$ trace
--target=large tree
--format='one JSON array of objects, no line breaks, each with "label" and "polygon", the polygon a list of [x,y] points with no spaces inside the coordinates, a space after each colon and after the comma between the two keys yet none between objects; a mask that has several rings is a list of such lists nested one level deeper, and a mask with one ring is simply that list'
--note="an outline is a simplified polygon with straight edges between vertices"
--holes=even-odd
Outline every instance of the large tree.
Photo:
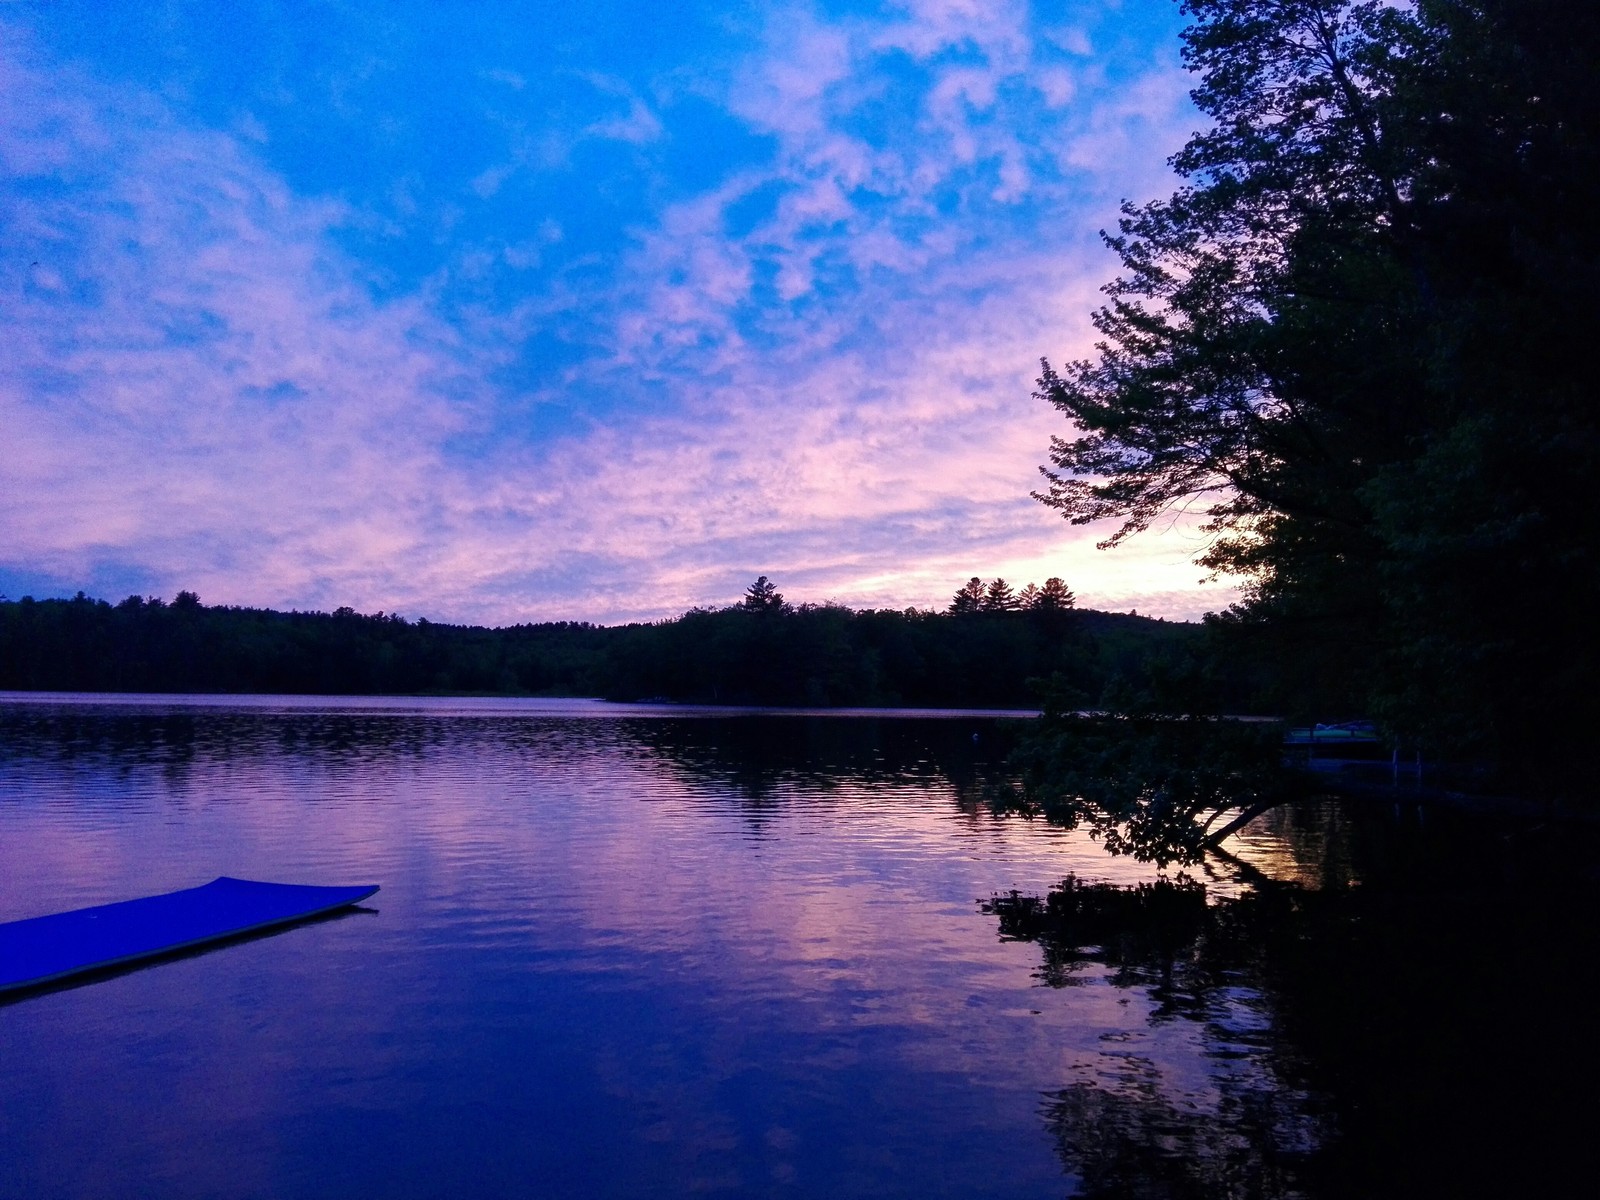
[{"label": "large tree", "polygon": [[744,611],[760,613],[784,612],[787,606],[784,598],[767,576],[763,575],[747,588],[739,607]]},{"label": "large tree", "polygon": [[1095,358],[1043,370],[1039,393],[1072,421],[1071,435],[1054,439],[1043,500],[1075,523],[1115,520],[1114,544],[1175,509],[1197,506],[1209,515],[1213,539],[1200,562],[1245,577],[1247,598],[1222,623],[1263,629],[1294,647],[1301,703],[1361,703],[1437,753],[1481,755],[1524,770],[1552,766],[1551,747],[1600,719],[1591,613],[1600,591],[1592,486],[1600,450],[1589,337],[1599,286],[1600,8],[1589,0],[1422,0],[1407,6],[1345,0],[1188,0],[1184,61],[1200,78],[1192,98],[1210,122],[1171,160],[1183,184],[1169,199],[1125,210],[1109,241],[1124,266],[1095,322],[1102,336]]},{"label": "large tree", "polygon": [[982,610],[987,590],[980,577],[974,576],[955,593],[948,607],[949,613],[965,615],[976,613]]},{"label": "large tree", "polygon": [[986,586],[981,606],[983,612],[1013,612],[1020,607],[1020,602],[1010,585],[1002,578],[995,578]]},{"label": "large tree", "polygon": [[1037,589],[1030,603],[1025,605],[1029,610],[1046,613],[1056,613],[1063,612],[1075,605],[1075,595],[1059,577],[1049,577],[1041,588]]}]

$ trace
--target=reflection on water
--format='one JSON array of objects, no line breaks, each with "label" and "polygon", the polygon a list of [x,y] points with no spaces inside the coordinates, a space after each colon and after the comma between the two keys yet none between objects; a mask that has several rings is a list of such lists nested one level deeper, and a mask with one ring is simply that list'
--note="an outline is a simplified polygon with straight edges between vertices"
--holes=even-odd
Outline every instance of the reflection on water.
[{"label": "reflection on water", "polygon": [[1083,970],[1096,962],[1112,968],[1109,978],[1116,986],[1143,985],[1158,991],[1161,1011],[1197,989],[1181,987],[1178,977],[1192,964],[1186,953],[1195,942],[1208,915],[1205,886],[1187,876],[1126,886],[1104,883],[1085,884],[1070,876],[1042,899],[1014,892],[983,905],[984,911],[996,914],[1001,935],[1010,940],[1040,941],[1045,958],[1038,977],[1051,988],[1079,984]]},{"label": "reflection on water", "polygon": [[1046,1104],[1045,1119],[1056,1134],[1058,1150],[1082,1195],[1113,1197],[1273,1198],[1307,1196],[1299,1179],[1304,1160],[1320,1146],[1324,1135],[1303,1094],[1270,1086],[1271,1080],[1244,1080],[1219,1072],[1215,1097],[1211,1104],[1196,1103],[1194,1097],[1170,1098],[1157,1063],[1130,1055],[1090,1079],[1062,1090]]},{"label": "reflection on water", "polygon": [[[1111,1035],[1098,1055],[1072,1063],[1071,1080],[1047,1099],[1044,1118],[1056,1137],[1058,1153],[1084,1196],[1288,1197],[1308,1195],[1302,1179],[1307,1161],[1327,1148],[1338,1129],[1323,1104],[1297,1077],[1295,1055],[1273,1038],[1274,1011],[1260,979],[1246,968],[1237,923],[1246,896],[1208,904],[1205,885],[1186,877],[1136,885],[1087,884],[1070,877],[1043,898],[1012,893],[987,903],[1004,938],[1038,943],[1043,954],[1038,976],[1048,987],[1078,986],[1096,966],[1095,979],[1147,996],[1146,1027]],[[1174,1078],[1151,1030],[1176,1024],[1198,1038],[1211,1065],[1201,1080]]]},{"label": "reflection on water", "polygon": [[[1268,852],[1270,829],[1254,833],[1259,861],[1293,868],[1272,879],[1247,866],[1256,886],[1219,898],[1189,878],[1120,887],[1068,879],[1042,896],[1011,892],[986,903],[1003,937],[1039,946],[1037,977],[1049,987],[1071,986],[1091,972],[1145,996],[1147,1029],[1117,1038],[1118,1049],[1073,1065],[1073,1080],[1049,1097],[1044,1114],[1083,1195],[1211,1197],[1559,1194],[1590,1171],[1597,1041],[1592,1028],[1598,942],[1592,838],[1548,828],[1502,830],[1434,818],[1446,827],[1427,837],[1415,810],[1374,822],[1328,806],[1277,814],[1278,842]],[[1203,1081],[1176,1078],[1154,1032],[1165,1023],[1181,1023],[1200,1039],[1213,1066]],[[1339,830],[1339,848],[1318,839]]]},{"label": "reflection on water", "polygon": [[1054,827],[991,815],[981,797],[1002,766],[1008,735],[994,720],[688,714],[580,704],[261,699],[245,703],[0,703],[0,921],[192,885],[220,874],[323,883],[378,880],[375,915],[311,926],[0,1008],[0,1195],[561,1195],[1336,1196],[1532,1180],[1571,1165],[1594,1106],[1573,1083],[1592,1067],[1593,912],[1538,872],[1577,879],[1572,840],[1529,831],[1459,829],[1434,817],[1310,807],[1258,821],[1193,879],[1159,876]]}]

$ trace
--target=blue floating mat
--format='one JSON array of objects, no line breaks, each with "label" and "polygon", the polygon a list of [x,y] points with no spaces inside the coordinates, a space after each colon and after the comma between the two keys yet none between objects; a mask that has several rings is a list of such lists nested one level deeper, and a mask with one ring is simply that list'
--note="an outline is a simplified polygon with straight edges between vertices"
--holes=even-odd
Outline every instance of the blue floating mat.
[{"label": "blue floating mat", "polygon": [[378,891],[378,886],[323,887],[259,882],[221,877],[206,885],[165,894],[0,924],[0,993],[54,983],[80,974],[120,966],[315,917],[358,903]]}]

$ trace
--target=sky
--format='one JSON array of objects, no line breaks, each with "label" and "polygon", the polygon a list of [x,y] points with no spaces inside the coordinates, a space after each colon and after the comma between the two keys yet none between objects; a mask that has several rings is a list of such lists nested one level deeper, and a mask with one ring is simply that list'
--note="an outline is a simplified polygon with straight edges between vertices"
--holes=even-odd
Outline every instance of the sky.
[{"label": "sky", "polygon": [[1066,579],[1084,605],[1187,619],[1234,599],[1227,580],[1203,584],[1196,527],[1178,520],[1103,552],[1107,528],[1075,527],[1028,497],[1063,417],[1032,395],[1040,365],[1092,354],[1091,314],[1118,264],[1099,239],[1123,199],[1153,199],[1176,186],[1165,160],[1199,124],[1178,57],[1179,12],[1173,0],[903,0],[899,3],[500,3],[0,2],[0,593],[201,596],[205,603],[370,611],[499,625],[538,620],[643,621],[735,602],[756,574],[769,575],[791,601],[942,608],[965,578]]}]

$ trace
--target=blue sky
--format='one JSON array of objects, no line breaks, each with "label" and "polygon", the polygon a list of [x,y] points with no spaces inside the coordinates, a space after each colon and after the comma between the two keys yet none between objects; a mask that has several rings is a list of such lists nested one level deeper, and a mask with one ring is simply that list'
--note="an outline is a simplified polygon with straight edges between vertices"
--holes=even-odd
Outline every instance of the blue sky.
[{"label": "blue sky", "polygon": [[1190,617],[1232,599],[1225,582],[1198,587],[1197,534],[1181,523],[1108,552],[1027,497],[1060,418],[1030,396],[1039,357],[1079,358],[1093,345],[1087,318],[1116,264],[1097,239],[1121,200],[1171,191],[1165,159],[1197,124],[1176,54],[1180,15],[1171,0],[860,4],[146,4],[0,3],[0,304],[10,346],[0,365],[0,592],[199,593],[207,602],[392,611],[452,620],[643,619],[732,601],[758,572],[773,576],[790,598],[879,606],[940,605],[972,573],[1024,581],[1060,574],[1093,605]]}]

